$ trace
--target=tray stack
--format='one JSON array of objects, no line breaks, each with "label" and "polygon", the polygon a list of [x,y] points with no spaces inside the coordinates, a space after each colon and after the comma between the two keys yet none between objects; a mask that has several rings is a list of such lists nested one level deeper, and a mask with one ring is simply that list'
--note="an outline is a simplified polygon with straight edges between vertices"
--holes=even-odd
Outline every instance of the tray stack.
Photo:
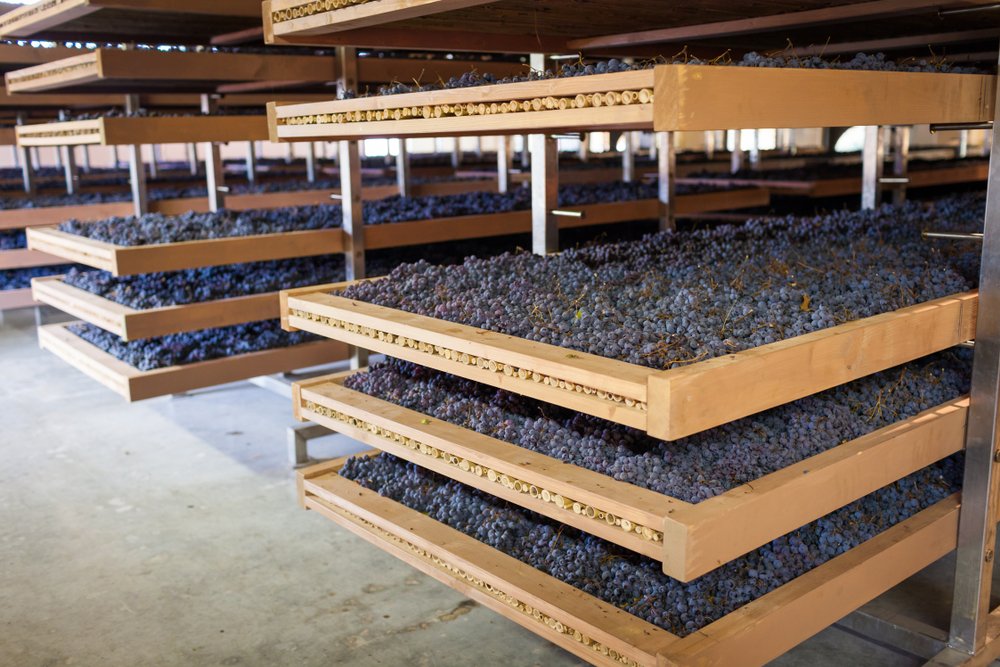
[{"label": "tray stack", "polygon": [[[665,575],[686,583],[965,448],[971,406],[968,396],[952,400],[698,504],[655,493],[356,391],[338,374],[295,384],[294,413],[443,476],[659,562]],[[764,346],[663,371],[345,298],[342,284],[283,291],[281,309],[283,325],[602,419],[672,442],[965,343],[977,335],[979,292],[961,293]],[[673,64],[644,70],[302,104],[270,104],[268,114],[273,139],[335,139],[345,145],[362,138],[554,133],[614,129],[664,133],[752,128],[793,128],[987,123],[995,117],[996,79],[993,75],[732,67]],[[595,665],[763,665],[958,547],[958,496],[950,497],[682,639],[339,475],[341,460],[300,472],[299,493],[302,503],[393,555]],[[539,15],[523,2],[368,2],[324,3],[272,0],[264,8],[265,36],[275,43],[362,43],[377,31],[411,44],[400,28],[419,25],[455,39],[457,26],[467,26],[478,48],[509,37],[489,32],[502,15],[538,22],[541,43],[572,45],[579,35],[545,33],[567,21],[568,3],[555,2]],[[749,14],[786,12],[775,3],[735,4]],[[535,223],[549,215],[551,189],[536,196]],[[536,239],[553,228],[535,224],[536,253],[549,248]],[[610,3],[592,2],[589,9],[607,14]],[[654,200],[653,216],[662,204],[678,205],[673,198]]]}]

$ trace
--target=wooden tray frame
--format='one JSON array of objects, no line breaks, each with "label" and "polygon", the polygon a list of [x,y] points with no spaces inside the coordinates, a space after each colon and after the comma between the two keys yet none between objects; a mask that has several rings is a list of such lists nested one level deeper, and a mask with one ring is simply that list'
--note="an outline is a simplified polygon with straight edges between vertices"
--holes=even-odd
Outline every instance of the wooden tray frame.
[{"label": "wooden tray frame", "polygon": [[23,248],[19,249],[0,251],[0,270],[30,268],[65,264],[66,260],[54,255],[34,250]]},{"label": "wooden tray frame", "polygon": [[[269,103],[268,118],[272,141],[495,134],[614,128],[665,131],[699,131],[746,127],[798,128],[855,125],[908,125],[925,123],[980,122],[991,120],[996,77],[990,75],[762,68],[686,65],[662,65],[649,70],[354,99],[302,104]],[[568,108],[578,96],[641,93],[644,101],[650,91],[654,91],[650,102]],[[515,100],[533,110],[504,113],[483,113],[484,108]],[[346,113],[363,113],[367,120],[338,122]],[[557,102],[547,111],[545,101]],[[388,119],[374,120],[375,114]]]},{"label": "wooden tray frame", "polygon": [[317,512],[428,575],[598,667],[653,667],[761,665],[775,658],[953,550],[957,544],[959,494],[955,494],[683,639],[667,632],[537,570],[439,522],[336,475],[343,461],[334,461],[299,471],[299,498],[304,507]]},{"label": "wooden tray frame", "polygon": [[268,134],[266,118],[262,116],[242,115],[230,116],[209,116],[104,117],[95,119],[24,125],[15,128],[19,147],[32,147],[89,145],[108,146],[122,145],[244,141],[267,140]]},{"label": "wooden tray frame", "polygon": [[71,261],[107,271],[118,276],[259,261],[340,253],[344,251],[344,237],[342,228],[290,232],[129,247],[115,245],[60,231],[52,226],[27,229],[28,243],[30,248],[50,253]]},{"label": "wooden tray frame", "polygon": [[[979,295],[974,290],[739,352],[663,371],[348,299],[329,293],[335,286],[317,286],[310,292],[282,292],[282,318],[287,326],[334,339],[646,431],[657,438],[675,440],[783,404],[953,346],[974,338]],[[717,401],[719,395],[730,396],[731,400]]]},{"label": "wooden tray frame", "polygon": [[278,318],[280,314],[279,293],[273,292],[229,298],[206,302],[138,310],[64,283],[62,275],[32,279],[32,289],[35,300],[53,307],[114,334],[127,341]]},{"label": "wooden tray frame", "polygon": [[742,555],[912,473],[963,449],[968,398],[956,399],[813,456],[801,462],[696,504],[634,486],[350,389],[343,384],[352,371],[293,384],[293,406],[296,419],[314,422],[455,480],[584,531],[661,562],[666,575],[688,582]]},{"label": "wooden tray frame", "polygon": [[31,287],[0,291],[0,312],[36,306],[41,305],[33,299]]},{"label": "wooden tray frame", "polygon": [[347,358],[347,346],[331,341],[315,341],[285,348],[279,348],[190,364],[147,371],[141,371],[121,361],[68,331],[67,327],[78,322],[43,325],[38,328],[40,348],[48,350],[69,364],[125,398],[129,402],[178,393],[261,376],[339,361]]}]

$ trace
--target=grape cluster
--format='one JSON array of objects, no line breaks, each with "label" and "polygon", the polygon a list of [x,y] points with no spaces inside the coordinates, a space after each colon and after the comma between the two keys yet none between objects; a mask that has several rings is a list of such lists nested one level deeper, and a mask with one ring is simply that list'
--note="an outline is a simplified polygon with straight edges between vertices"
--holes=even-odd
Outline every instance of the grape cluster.
[{"label": "grape cluster", "polygon": [[[131,246],[340,227],[342,223],[341,207],[337,204],[274,209],[209,213],[189,212],[175,217],[154,213],[138,217],[115,217],[95,222],[66,221],[58,228],[63,232],[124,246]],[[449,195],[404,198],[397,196],[363,203],[364,223],[369,225],[459,216],[487,214],[518,210],[529,210],[531,206],[530,191],[526,188],[516,188],[505,194],[481,191]],[[559,188],[559,203],[563,206],[579,206],[588,204],[656,198],[656,184],[614,182],[605,184],[567,185]],[[715,190],[711,185],[679,185],[678,194]]]},{"label": "grape cluster", "polygon": [[663,370],[758,346],[971,289],[969,278],[958,270],[948,251],[921,238],[922,228],[982,230],[983,197],[960,197],[954,218],[945,218],[916,203],[864,212],[841,211],[814,217],[752,220],[742,225],[725,225],[683,233],[663,232],[638,241],[594,246],[545,257],[524,253],[505,254],[489,259],[471,259],[458,266],[436,267],[424,262],[398,267],[384,280],[348,287],[345,297]]},{"label": "grape cluster", "polygon": [[72,324],[68,328],[72,333],[118,359],[142,371],[148,371],[178,365],[183,365],[301,344],[320,339],[306,332],[287,332],[281,329],[280,320],[267,320],[256,322],[126,342],[116,335],[86,323]]},{"label": "grape cluster", "polygon": [[695,503],[720,494],[957,397],[969,391],[971,355],[964,351],[942,354],[892,369],[671,443],[649,437],[644,432],[401,361],[389,360],[348,378],[345,386],[418,412],[653,491]]},{"label": "grape cluster", "polygon": [[8,230],[4,231],[0,231],[0,250],[11,250],[26,248],[26,235],[24,230]]},{"label": "grape cluster", "polygon": [[956,456],[922,470],[776,540],[687,584],[662,574],[660,563],[460,484],[383,453],[375,458],[355,457],[339,471],[343,477],[462,532],[537,569],[625,611],[680,636],[688,635],[873,537],[958,490],[961,477],[960,457]]},{"label": "grape cluster", "polygon": [[[841,178],[862,178],[862,168],[860,164],[816,164],[799,167],[782,169],[755,169],[745,168],[735,173],[706,171],[693,174],[691,178],[724,180],[737,179],[773,181],[812,181]],[[963,158],[961,159],[935,160],[925,160],[915,159],[908,162],[908,170],[912,172],[923,171],[942,170],[988,163],[985,158]],[[886,173],[891,171],[887,164]]]},{"label": "grape cluster", "polygon": [[32,278],[43,277],[58,275],[67,271],[76,266],[72,264],[26,268],[4,270],[0,270],[0,291],[19,289],[30,287],[30,282]]}]

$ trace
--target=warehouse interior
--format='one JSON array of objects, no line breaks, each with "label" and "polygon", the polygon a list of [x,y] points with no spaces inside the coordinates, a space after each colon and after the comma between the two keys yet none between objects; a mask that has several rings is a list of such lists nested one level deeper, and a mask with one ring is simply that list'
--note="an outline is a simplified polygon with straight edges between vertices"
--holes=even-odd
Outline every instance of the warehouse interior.
[{"label": "warehouse interior", "polygon": [[982,0],[897,0],[622,3],[615,0],[32,0],[0,4],[0,448],[0,665],[507,665],[627,667],[958,666],[1000,665],[1000,576],[995,569],[1000,496],[1000,166],[991,152],[999,109],[1000,5]]}]

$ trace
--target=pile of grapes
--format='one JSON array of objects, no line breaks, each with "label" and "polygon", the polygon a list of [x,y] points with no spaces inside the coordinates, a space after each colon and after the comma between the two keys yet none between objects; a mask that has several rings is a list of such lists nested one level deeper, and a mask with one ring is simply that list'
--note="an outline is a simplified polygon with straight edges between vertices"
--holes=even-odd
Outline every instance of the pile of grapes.
[{"label": "pile of grapes", "polygon": [[67,264],[65,265],[60,265],[3,270],[0,270],[0,291],[19,289],[30,287],[30,282],[32,278],[51,276],[66,272],[77,265]]},{"label": "pile of grapes", "polygon": [[[190,212],[175,217],[154,213],[139,217],[115,217],[96,222],[66,221],[58,228],[64,232],[123,246],[132,246],[340,227],[342,222],[340,205],[323,205],[261,210],[202,213]],[[380,224],[447,217],[485,214],[531,209],[530,189],[516,188],[505,194],[483,191],[449,195],[404,198],[397,196],[364,203],[363,210],[365,224]],[[605,184],[560,186],[559,201],[561,206],[580,206],[590,204],[653,198],[657,197],[655,184],[614,182]],[[710,185],[678,186],[678,194],[715,190]]]},{"label": "pile of grapes", "polygon": [[21,249],[26,247],[26,235],[24,230],[6,230],[0,232],[0,251],[9,250]]},{"label": "pile of grapes", "polygon": [[126,342],[116,335],[86,323],[72,324],[68,328],[71,332],[118,359],[142,371],[194,363],[272,349],[287,347],[317,340],[317,336],[304,332],[287,332],[281,329],[280,320],[267,320],[251,323]]},{"label": "pile of grapes", "polygon": [[682,583],[663,574],[659,563],[582,532],[477,491],[386,454],[375,457],[355,457],[339,471],[343,477],[458,530],[533,567],[632,614],[680,636],[690,634],[873,537],[956,491],[960,485],[961,469],[959,456],[937,463],[776,540],[689,583]]},{"label": "pile of grapes", "polygon": [[720,494],[967,393],[971,369],[971,354],[958,350],[913,362],[671,443],[649,437],[644,432],[404,362],[391,359],[350,377],[345,386],[418,412],[653,491],[694,503]]},{"label": "pile of grapes", "polygon": [[425,92],[440,89],[456,89],[495,84],[505,84],[559,78],[565,78],[650,69],[658,65],[675,64],[775,68],[790,68],[924,72],[959,73],[978,73],[979,69],[954,65],[944,60],[916,59],[897,61],[889,59],[882,53],[872,54],[858,53],[849,60],[827,60],[819,56],[798,57],[793,54],[764,55],[756,52],[749,52],[739,61],[732,61],[722,58],[709,61],[687,55],[655,58],[631,64],[615,58],[605,61],[589,63],[584,61],[565,63],[557,70],[527,70],[521,75],[498,78],[494,75],[473,70],[435,84],[413,84],[395,82],[378,88],[377,95],[391,95],[416,92]]},{"label": "pile of grapes", "polygon": [[666,369],[754,347],[968,290],[973,287],[967,270],[976,259],[954,255],[977,252],[969,244],[933,243],[921,238],[922,229],[982,230],[984,198],[980,195],[959,197],[930,209],[914,203],[864,212],[841,211],[815,217],[758,220],[688,232],[652,234],[637,242],[600,245],[543,257],[526,253],[500,255],[490,259],[471,259],[458,266],[436,267],[424,262],[398,267],[384,280],[349,287],[342,295],[349,298],[655,368]]},{"label": "pile of grapes", "polygon": [[[725,172],[700,172],[692,175],[691,178],[702,179],[716,179],[720,180],[735,179],[774,181],[814,181],[852,177],[860,179],[862,175],[862,167],[859,163],[854,165],[834,164],[816,164],[801,167],[782,169],[760,169],[756,170],[745,168],[735,173]],[[908,164],[908,171],[924,171],[952,169],[958,167],[986,164],[988,160],[981,158],[966,158],[946,160],[911,160]],[[887,164],[885,174],[891,174],[891,165]]]}]

